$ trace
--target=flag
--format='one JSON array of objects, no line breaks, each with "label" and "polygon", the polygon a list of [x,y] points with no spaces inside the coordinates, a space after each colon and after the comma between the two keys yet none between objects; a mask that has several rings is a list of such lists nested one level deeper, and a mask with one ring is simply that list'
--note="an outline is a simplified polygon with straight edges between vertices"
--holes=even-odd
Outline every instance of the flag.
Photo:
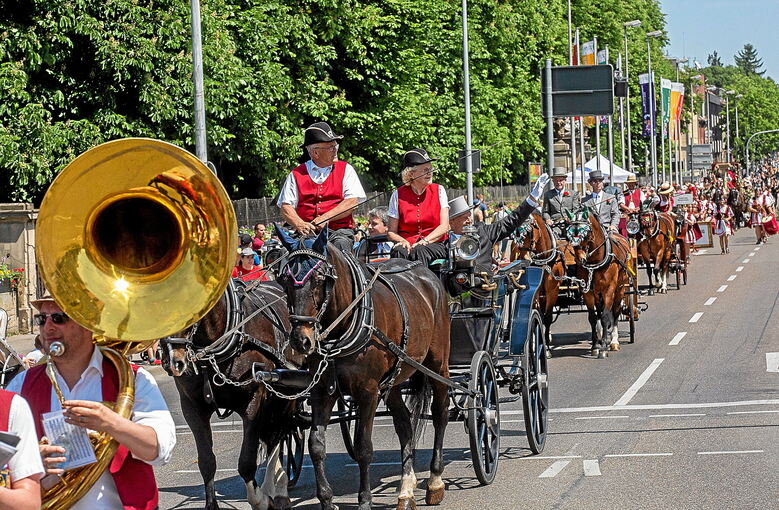
[{"label": "flag", "polygon": [[650,75],[647,73],[639,75],[639,83],[641,95],[642,109],[642,122],[643,126],[642,133],[644,137],[650,137],[655,128],[656,101],[652,97]]},{"label": "flag", "polygon": [[[595,52],[596,44],[596,40],[583,42],[581,46],[580,59],[581,65],[595,65],[596,61],[596,56]],[[591,116],[584,117],[584,125],[587,127],[593,127],[595,124],[595,117]]]},{"label": "flag", "polygon": [[684,100],[685,91],[684,84],[680,83],[673,83],[671,87],[676,86],[678,94],[678,99],[676,107],[676,118],[677,120],[681,119],[682,114],[683,110]]},{"label": "flag", "polygon": [[670,119],[671,105],[671,81],[667,79],[661,78],[660,82],[661,88],[661,104],[662,118],[661,122],[662,136],[666,136],[667,132],[666,127]]},{"label": "flag", "polygon": [[674,82],[671,85],[671,125],[674,127],[670,129],[674,133],[674,137],[676,137],[676,127],[681,116],[683,104],[684,86],[682,83]]}]

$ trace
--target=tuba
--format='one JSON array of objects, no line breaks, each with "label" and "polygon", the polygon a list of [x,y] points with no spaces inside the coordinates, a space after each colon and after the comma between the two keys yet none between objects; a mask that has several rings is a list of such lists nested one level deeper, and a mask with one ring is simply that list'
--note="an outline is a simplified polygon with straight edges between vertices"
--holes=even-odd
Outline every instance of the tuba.
[{"label": "tuba", "polygon": [[[119,393],[113,409],[123,417],[130,418],[134,402],[134,377],[127,356],[145,349],[159,339],[186,328],[196,322],[214,306],[226,288],[235,259],[236,221],[232,205],[222,185],[212,172],[192,154],[172,144],[152,139],[129,138],[112,141],[98,146],[80,155],[59,174],[44,197],[38,216],[36,255],[41,276],[48,290],[68,316],[94,333],[93,341],[107,359],[116,366],[119,376]],[[43,509],[68,508],[86,494],[110,463],[119,444],[104,432],[92,438],[98,462],[65,473],[59,483],[43,492]]]}]

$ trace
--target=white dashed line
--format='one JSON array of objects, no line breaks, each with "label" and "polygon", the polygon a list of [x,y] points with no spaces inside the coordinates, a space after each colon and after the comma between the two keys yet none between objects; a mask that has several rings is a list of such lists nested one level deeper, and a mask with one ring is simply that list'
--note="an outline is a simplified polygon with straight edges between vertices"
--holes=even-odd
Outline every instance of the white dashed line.
[{"label": "white dashed line", "polygon": [[678,345],[688,332],[678,332],[669,343],[668,345]]},{"label": "white dashed line", "polygon": [[737,275],[730,275],[727,280],[728,281],[734,281],[737,277]]},{"label": "white dashed line", "polygon": [[631,400],[649,379],[654,372],[664,360],[664,358],[658,358],[653,360],[649,366],[638,378],[633,384],[613,406],[623,406],[628,404]]},{"label": "white dashed line", "polygon": [[689,417],[706,416],[706,413],[684,413],[682,414],[665,414],[649,415],[649,418],[666,418],[681,417]]},{"label": "white dashed line", "polygon": [[754,252],[750,252],[752,253],[749,253],[748,257],[753,257],[757,254]]},{"label": "white dashed line", "polygon": [[581,455],[564,455],[562,456],[535,456],[521,457],[520,460],[547,460],[568,459],[574,459],[581,458]]},{"label": "white dashed line", "polygon": [[707,253],[708,250],[706,249],[702,249],[697,252],[698,255],[702,255],[706,253]]},{"label": "white dashed line", "polygon": [[697,323],[702,316],[703,314],[703,312],[697,312],[690,318],[689,323]]},{"label": "white dashed line", "polygon": [[746,264],[750,262],[750,260],[748,257],[747,259],[745,259],[741,262],[745,264]]},{"label": "white dashed line", "polygon": [[756,411],[743,411],[731,412],[725,413],[728,415],[752,414],[776,413],[779,413],[779,410],[758,410]]},{"label": "white dashed line", "polygon": [[632,457],[643,457],[666,456],[671,456],[674,454],[666,451],[662,453],[643,453],[621,454],[610,454],[604,455],[604,458],[611,458]]},{"label": "white dashed line", "polygon": [[774,352],[770,353],[766,353],[766,372],[779,372],[779,352]]},{"label": "white dashed line", "polygon": [[755,247],[754,250],[756,251],[758,251],[762,248],[760,247]]},{"label": "white dashed line", "polygon": [[741,451],[718,451],[698,452],[697,451],[698,455],[712,455],[733,454],[743,454],[760,453],[764,453],[764,450],[743,450]]},{"label": "white dashed line", "polygon": [[720,293],[724,292],[728,287],[728,285],[723,285],[718,288],[717,292]]},{"label": "white dashed line", "polygon": [[[548,411],[552,413],[603,412],[633,410],[665,410],[676,409],[689,410],[694,409],[717,408],[746,406],[763,405],[779,406],[779,399],[763,399],[759,400],[753,400],[722,402],[675,403],[673,404],[637,404],[621,406],[599,406],[581,407],[559,408],[553,407]],[[501,413],[501,416],[505,414],[520,414],[524,411],[511,409]]]},{"label": "white dashed line", "polygon": [[583,467],[585,476],[601,476],[601,473],[598,459],[592,460],[583,460]]},{"label": "white dashed line", "polygon": [[572,460],[559,460],[555,462],[541,474],[540,473],[539,478],[553,478],[563,470]]},{"label": "white dashed line", "polygon": [[704,306],[710,306],[718,299],[715,297],[710,297],[704,304]]},{"label": "white dashed line", "polygon": [[736,272],[740,272],[743,271],[744,267],[745,266],[739,266],[736,268]]},{"label": "white dashed line", "polygon": [[582,420],[603,419],[626,419],[630,417],[626,415],[614,415],[612,416],[598,416],[584,417],[580,417],[574,418],[577,420]]}]

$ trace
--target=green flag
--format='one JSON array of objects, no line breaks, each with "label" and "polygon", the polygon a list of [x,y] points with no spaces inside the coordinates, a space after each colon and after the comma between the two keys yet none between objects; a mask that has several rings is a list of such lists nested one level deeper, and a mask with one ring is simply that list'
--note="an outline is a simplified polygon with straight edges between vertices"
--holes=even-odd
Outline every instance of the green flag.
[{"label": "green flag", "polygon": [[667,79],[661,78],[660,82],[661,86],[661,92],[662,132],[662,136],[666,136],[666,126],[670,119],[671,101],[671,81]]}]

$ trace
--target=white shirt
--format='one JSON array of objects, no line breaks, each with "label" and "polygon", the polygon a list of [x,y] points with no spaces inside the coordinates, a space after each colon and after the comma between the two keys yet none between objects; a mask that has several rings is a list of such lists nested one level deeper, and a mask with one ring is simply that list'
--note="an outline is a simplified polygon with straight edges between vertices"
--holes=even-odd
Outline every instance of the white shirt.
[{"label": "white shirt", "polygon": [[[158,457],[147,463],[153,466],[160,466],[169,462],[176,442],[175,424],[154,378],[144,368],[138,368],[135,381],[135,401],[131,418],[133,422],[150,427],[156,432],[158,444]],[[103,401],[102,394],[102,364],[103,356],[99,349],[95,348],[87,368],[71,390],[55,368],[56,377],[65,399],[87,400],[99,402]],[[83,498],[72,506],[71,510],[122,510],[122,506],[113,477],[106,470]],[[22,372],[11,381],[7,389],[16,392],[20,392],[27,372]],[[61,405],[52,387],[51,411],[61,410]]]},{"label": "white shirt", "polygon": [[43,476],[44,470],[39,451],[34,422],[29,405],[21,396],[15,395],[11,402],[9,418],[9,432],[20,437],[16,452],[8,464],[11,480],[13,482],[39,474]]},{"label": "white shirt", "polygon": [[[349,163],[346,163],[342,188],[344,199],[356,198],[359,199],[366,199],[366,195],[355,170]],[[298,204],[298,190],[296,180],[290,171],[281,189],[277,205],[279,208],[284,204],[288,204],[296,208]],[[315,166],[312,160],[305,162],[307,173],[316,184],[320,184],[324,182],[332,172],[333,165],[323,168]]]},{"label": "white shirt", "polygon": [[[392,195],[389,202],[388,207],[388,216],[399,220],[398,199],[398,190],[395,190]],[[449,206],[445,188],[439,184],[438,188],[439,192],[439,199],[441,209],[447,208],[448,210]]]}]

